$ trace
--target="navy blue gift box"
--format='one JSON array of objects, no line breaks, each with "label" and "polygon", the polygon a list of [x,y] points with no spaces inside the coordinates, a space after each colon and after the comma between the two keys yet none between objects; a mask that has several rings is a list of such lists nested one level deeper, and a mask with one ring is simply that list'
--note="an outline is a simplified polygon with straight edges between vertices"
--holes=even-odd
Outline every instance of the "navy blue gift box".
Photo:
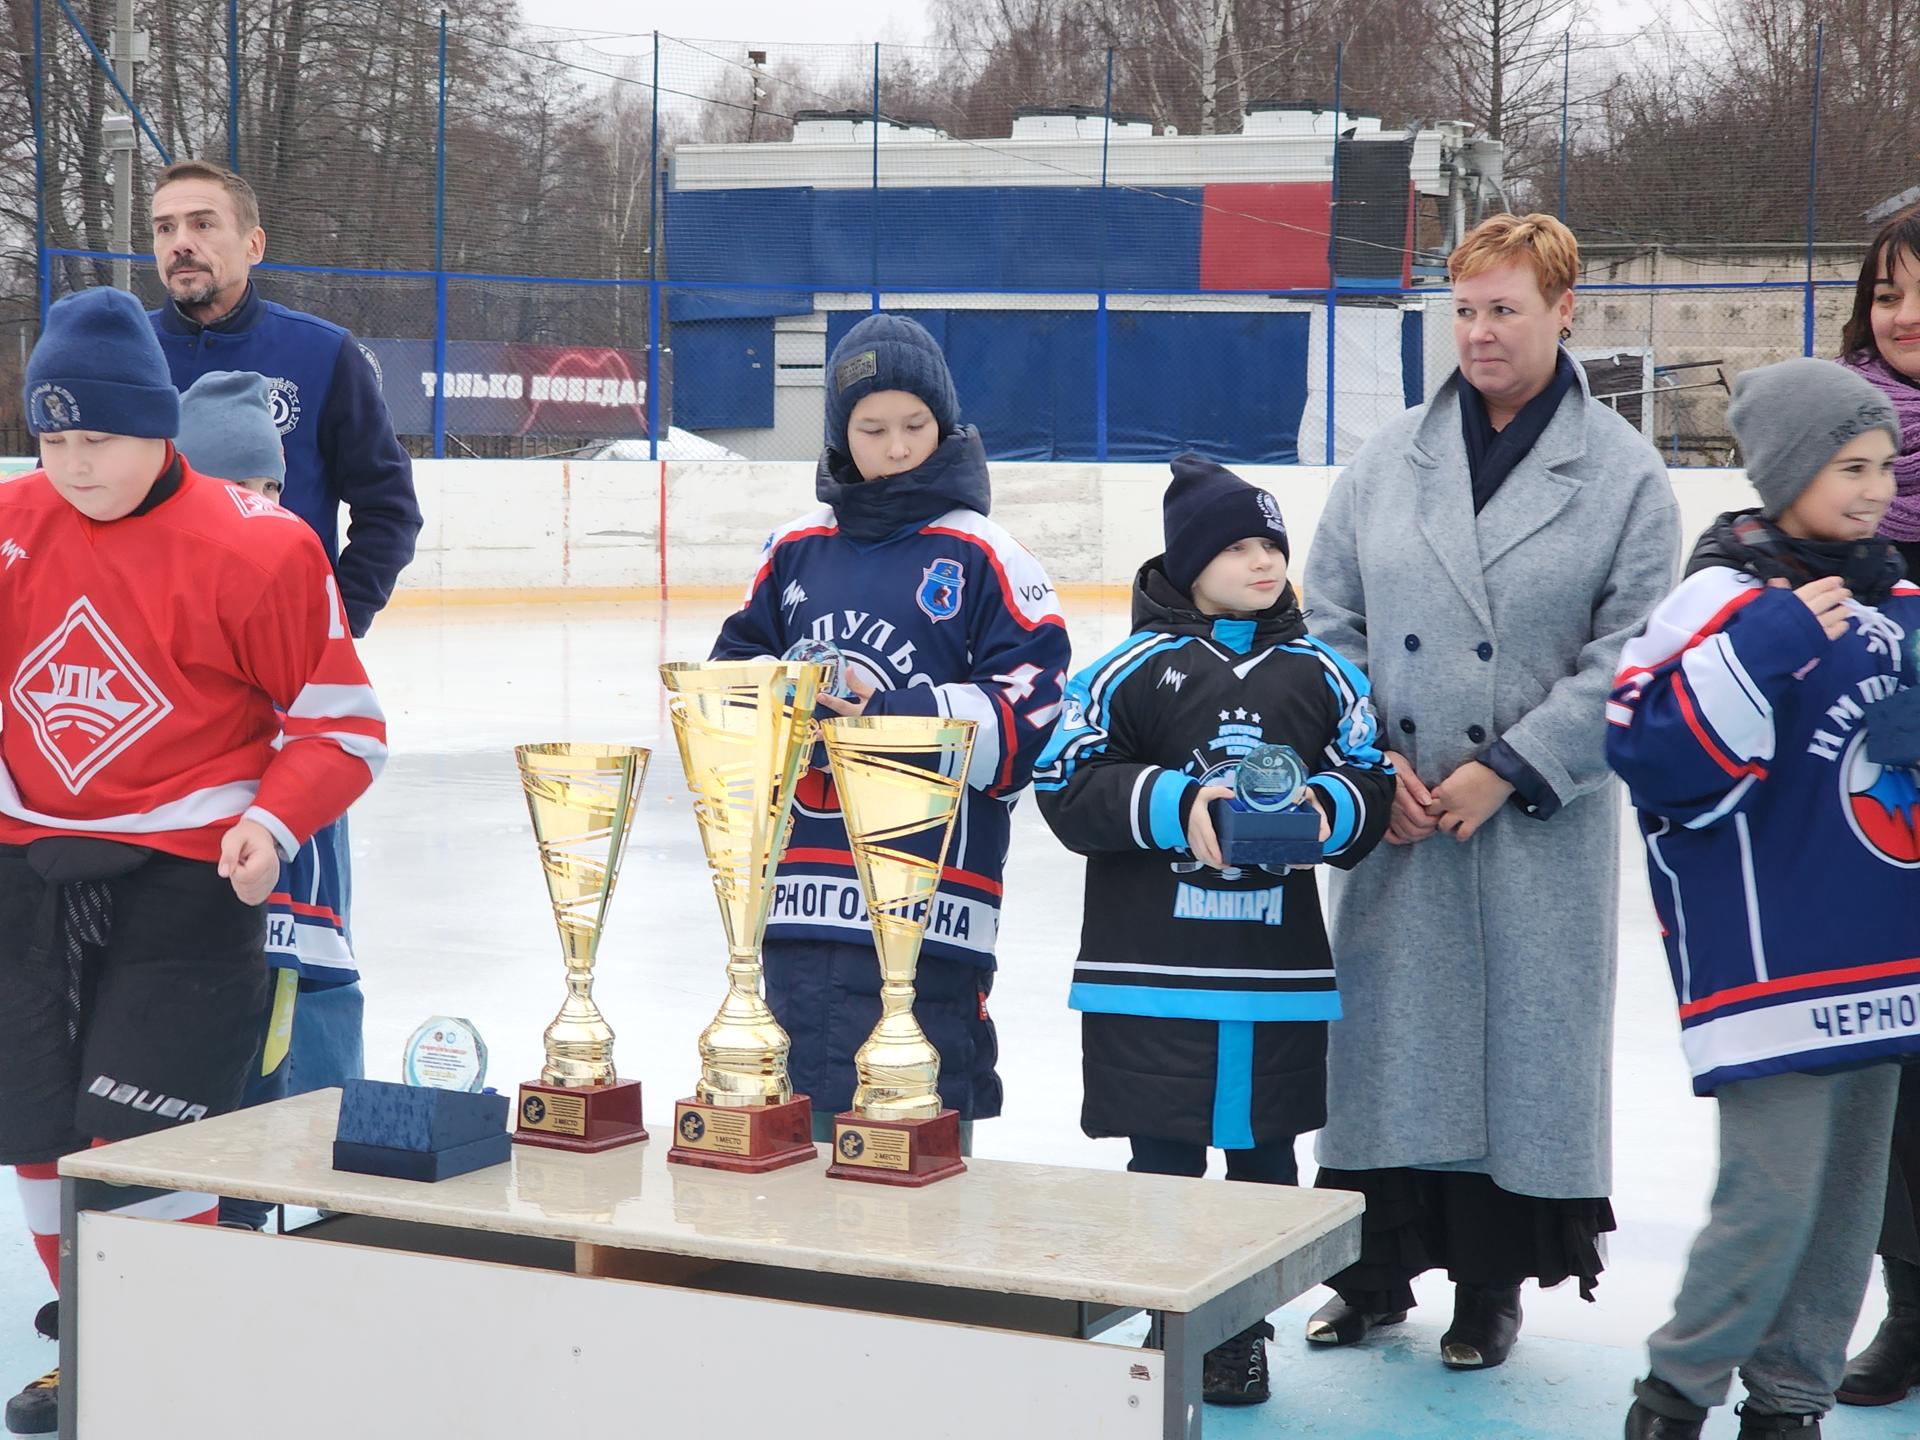
[{"label": "navy blue gift box", "polygon": [[1258,811],[1247,808],[1230,798],[1211,800],[1209,808],[1223,860],[1233,866],[1314,864],[1324,860],[1324,848],[1320,838],[1320,812],[1308,805],[1276,811]]},{"label": "navy blue gift box", "polygon": [[349,1080],[344,1087],[333,1155],[334,1169],[418,1181],[438,1181],[507,1161],[513,1138],[507,1127],[509,1103],[505,1095],[411,1086],[379,1081]]},{"label": "navy blue gift box", "polygon": [[1865,707],[1865,716],[1868,729],[1867,754],[1869,760],[1882,765],[1905,766],[1920,763],[1920,687],[1909,686]]}]

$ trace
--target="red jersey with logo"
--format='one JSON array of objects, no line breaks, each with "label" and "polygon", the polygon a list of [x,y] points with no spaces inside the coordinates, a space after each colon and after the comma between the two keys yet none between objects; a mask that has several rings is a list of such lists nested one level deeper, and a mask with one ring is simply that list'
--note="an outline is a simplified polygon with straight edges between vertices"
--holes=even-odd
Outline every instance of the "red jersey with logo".
[{"label": "red jersey with logo", "polygon": [[49,835],[97,835],[199,860],[216,860],[224,832],[243,816],[265,826],[286,858],[366,790],[386,757],[384,718],[353,645],[330,565],[315,535],[301,518],[236,485],[199,475],[182,463],[180,487],[148,512],[105,523],[90,520],[64,500],[41,470],[0,487],[0,844],[18,845]]}]

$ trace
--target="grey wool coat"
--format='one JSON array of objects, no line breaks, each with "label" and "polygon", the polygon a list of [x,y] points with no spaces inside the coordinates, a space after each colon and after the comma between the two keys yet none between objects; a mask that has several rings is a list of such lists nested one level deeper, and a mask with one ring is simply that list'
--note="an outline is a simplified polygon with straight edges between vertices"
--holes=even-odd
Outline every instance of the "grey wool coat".
[{"label": "grey wool coat", "polygon": [[1332,876],[1331,933],[1345,1017],[1330,1027],[1328,1122],[1317,1143],[1320,1164],[1345,1169],[1408,1167],[1483,1172],[1512,1193],[1551,1198],[1601,1197],[1610,1191],[1610,1064],[1616,969],[1619,794],[1604,761],[1605,705],[1621,650],[1675,582],[1679,511],[1661,458],[1627,422],[1591,397],[1583,372],[1533,449],[1475,517],[1456,374],[1429,404],[1410,411],[1369,439],[1335,484],[1311,549],[1305,578],[1310,629],[1370,675],[1384,746],[1402,752],[1430,787],[1500,737],[1546,780],[1563,808],[1543,821],[1510,803],[1464,844],[1443,833],[1409,846],[1382,845],[1352,873]]}]

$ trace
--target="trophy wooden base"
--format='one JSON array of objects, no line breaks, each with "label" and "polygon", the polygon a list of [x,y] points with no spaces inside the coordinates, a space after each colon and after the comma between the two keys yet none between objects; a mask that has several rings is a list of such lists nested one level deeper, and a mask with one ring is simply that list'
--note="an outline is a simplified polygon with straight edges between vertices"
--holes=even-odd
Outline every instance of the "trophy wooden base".
[{"label": "trophy wooden base", "polygon": [[524,1082],[519,1088],[515,1143],[590,1153],[648,1140],[642,1120],[641,1083],[633,1079],[604,1086],[569,1088],[537,1082]]},{"label": "trophy wooden base", "polygon": [[911,1121],[872,1121],[851,1110],[835,1116],[834,1161],[825,1172],[829,1178],[911,1187],[921,1187],[959,1174],[968,1169],[961,1155],[958,1111],[949,1108],[928,1119]]},{"label": "trophy wooden base", "polygon": [[669,1162],[742,1173],[761,1173],[815,1159],[817,1154],[812,1138],[812,1114],[810,1098],[798,1094],[786,1103],[753,1107],[731,1107],[705,1104],[691,1097],[675,1104],[675,1143],[668,1153]]}]

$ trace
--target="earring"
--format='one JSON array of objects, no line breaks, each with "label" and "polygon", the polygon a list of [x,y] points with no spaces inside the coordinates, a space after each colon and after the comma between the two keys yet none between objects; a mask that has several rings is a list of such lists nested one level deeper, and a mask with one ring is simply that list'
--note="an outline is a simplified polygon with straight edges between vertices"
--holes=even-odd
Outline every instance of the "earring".
[{"label": "earring", "polygon": [[1563,326],[1559,332],[1559,340],[1563,342],[1571,340],[1573,333],[1570,327]]}]

